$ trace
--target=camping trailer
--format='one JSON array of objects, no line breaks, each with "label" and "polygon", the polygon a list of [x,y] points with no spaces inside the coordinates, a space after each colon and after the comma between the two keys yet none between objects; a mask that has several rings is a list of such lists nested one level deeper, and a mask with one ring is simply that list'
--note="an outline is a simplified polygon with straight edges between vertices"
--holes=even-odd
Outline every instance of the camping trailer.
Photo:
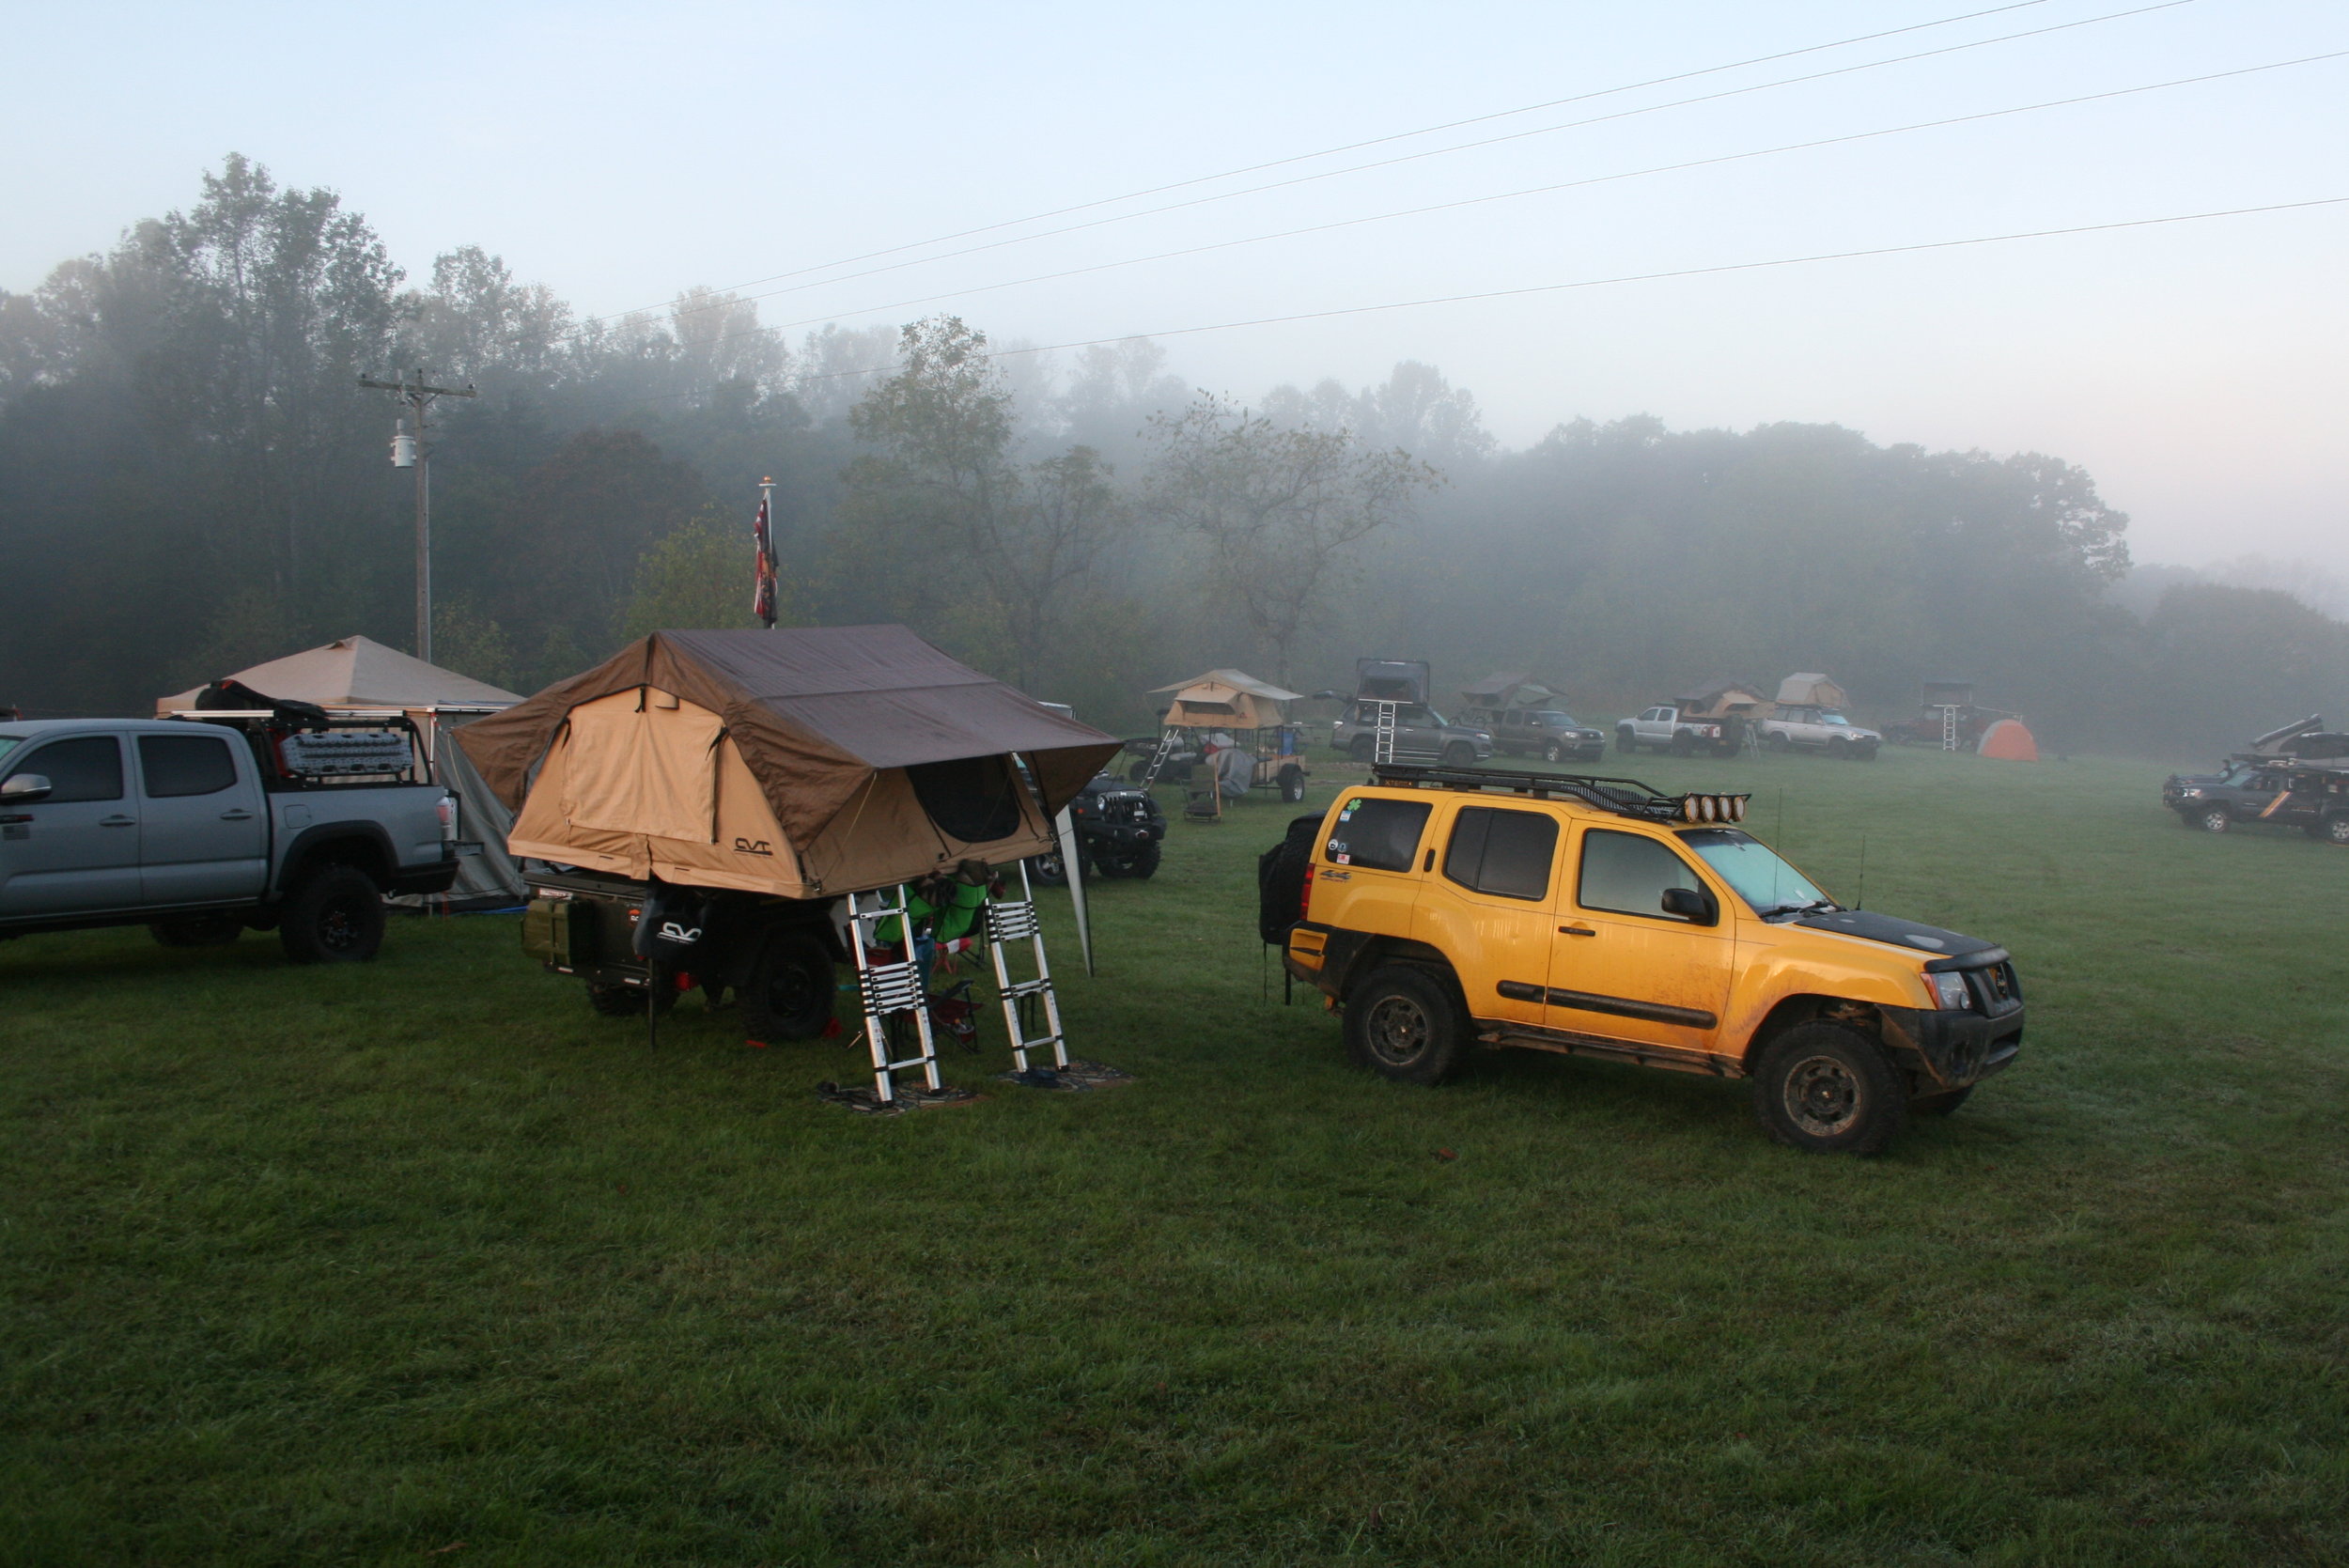
[{"label": "camping trailer", "polygon": [[[1118,748],[1118,741],[953,660],[902,626],[653,632],[595,668],[459,731],[458,740],[490,789],[516,813],[509,851],[533,864],[525,945],[552,969],[584,978],[599,1012],[658,1012],[690,985],[737,991],[754,1041],[820,1033],[832,1017],[834,964],[853,961],[863,983],[877,935],[898,932],[912,968],[910,923],[885,924],[908,886],[977,877],[1053,848],[1053,819]],[[928,1024],[920,981],[892,972],[889,1013],[920,1013],[926,1066]],[[890,1098],[888,1066],[876,1033],[877,1089]],[[863,907],[858,895],[900,890]],[[880,990],[865,986],[868,1017]]]}]

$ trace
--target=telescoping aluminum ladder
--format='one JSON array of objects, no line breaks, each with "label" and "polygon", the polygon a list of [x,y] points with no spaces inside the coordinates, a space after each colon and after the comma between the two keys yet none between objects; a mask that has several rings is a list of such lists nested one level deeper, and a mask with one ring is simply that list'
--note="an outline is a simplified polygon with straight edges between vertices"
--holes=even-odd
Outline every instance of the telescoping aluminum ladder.
[{"label": "telescoping aluminum ladder", "polygon": [[[893,894],[886,891],[848,894],[850,938],[865,1033],[874,1064],[876,1098],[884,1105],[895,1101],[895,1073],[917,1067],[922,1070],[925,1089],[937,1093],[941,1087],[932,1020],[905,888],[901,884]],[[910,1014],[916,1054],[900,1059],[892,1058],[891,1018]],[[893,918],[898,921],[896,940],[886,945],[878,940],[878,927]],[[891,952],[891,957],[876,959],[879,952]]]},{"label": "telescoping aluminum ladder", "polygon": [[[984,907],[987,934],[1017,1072],[1023,1075],[1033,1070],[1028,1052],[1050,1047],[1052,1069],[1059,1070],[1069,1065],[1062,1022],[1025,862],[1020,866],[1021,897],[1019,901],[990,899]],[[1034,973],[1031,979],[1014,980],[1008,947],[1023,939],[1029,943]],[[1025,1032],[1034,999],[1039,999],[1046,1033],[1031,1036]]]},{"label": "telescoping aluminum ladder", "polygon": [[1154,785],[1160,771],[1180,741],[1182,732],[1171,727],[1164,730],[1151,756],[1140,786],[1146,791]]},{"label": "telescoping aluminum ladder", "polygon": [[1958,706],[1953,705],[1943,705],[1940,710],[1943,718],[1942,739],[1942,749],[1946,752],[1959,751],[1959,736]]},{"label": "telescoping aluminum ladder", "polygon": [[1392,765],[1395,760],[1395,744],[1398,704],[1384,700],[1375,703],[1373,763],[1379,765]]}]

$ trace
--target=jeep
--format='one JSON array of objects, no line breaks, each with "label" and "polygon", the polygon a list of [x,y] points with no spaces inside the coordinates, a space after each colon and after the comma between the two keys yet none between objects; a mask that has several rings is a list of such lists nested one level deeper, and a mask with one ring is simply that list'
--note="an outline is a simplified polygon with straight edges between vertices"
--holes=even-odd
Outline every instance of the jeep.
[{"label": "jeep", "polygon": [[1754,1111],[1772,1138],[1797,1148],[1868,1154],[1885,1148],[1913,1115],[1948,1113],[2017,1056],[2026,1015],[2015,967],[2003,948],[1953,932],[1842,906],[1741,826],[1743,796],[1668,796],[1630,779],[1398,766],[1377,768],[1369,784],[1344,789],[1325,815],[1302,817],[1259,864],[1260,934],[1280,947],[1290,980],[1315,987],[1343,1017],[1344,1041],[1357,1062],[1396,1081],[1433,1085],[1458,1072],[1475,1047],[1521,1048],[1750,1081]]}]

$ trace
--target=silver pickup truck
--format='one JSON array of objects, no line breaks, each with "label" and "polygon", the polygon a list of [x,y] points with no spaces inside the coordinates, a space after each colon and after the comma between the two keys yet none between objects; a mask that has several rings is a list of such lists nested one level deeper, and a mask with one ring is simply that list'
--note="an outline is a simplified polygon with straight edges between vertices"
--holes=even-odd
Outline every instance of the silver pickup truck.
[{"label": "silver pickup truck", "polygon": [[383,894],[444,893],[457,873],[456,800],[431,782],[405,721],[288,720],[280,714],[146,721],[93,719],[0,722],[0,939],[38,932],[146,923],[166,946],[232,942],[244,929],[277,929],[288,958],[300,964],[372,958],[384,932]]}]

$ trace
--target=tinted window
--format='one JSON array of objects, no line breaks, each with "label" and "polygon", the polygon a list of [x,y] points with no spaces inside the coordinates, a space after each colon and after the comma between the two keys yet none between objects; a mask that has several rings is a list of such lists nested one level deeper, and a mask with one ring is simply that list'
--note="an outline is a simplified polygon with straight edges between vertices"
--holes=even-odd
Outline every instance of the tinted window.
[{"label": "tinted window", "polygon": [[1667,918],[1662,912],[1662,893],[1672,887],[1697,889],[1701,885],[1686,862],[1661,843],[1640,835],[1594,829],[1584,834],[1578,897],[1579,904],[1588,908]]},{"label": "tinted window", "polygon": [[1458,884],[1482,892],[1534,901],[1546,897],[1558,838],[1558,822],[1542,813],[1466,806],[1459,812],[1444,859],[1444,876]]},{"label": "tinted window", "polygon": [[53,785],[50,802],[115,800],[123,798],[122,759],[117,740],[109,735],[56,741],[41,747],[9,769],[11,773],[31,773],[48,777]]},{"label": "tinted window", "polygon": [[1334,863],[1397,871],[1409,869],[1431,808],[1428,803],[1371,799],[1354,799],[1342,807],[1325,846],[1326,858]]},{"label": "tinted window", "polygon": [[221,737],[192,735],[188,736],[142,736],[137,739],[145,795],[156,799],[209,795],[232,787],[237,778],[228,742]]}]

